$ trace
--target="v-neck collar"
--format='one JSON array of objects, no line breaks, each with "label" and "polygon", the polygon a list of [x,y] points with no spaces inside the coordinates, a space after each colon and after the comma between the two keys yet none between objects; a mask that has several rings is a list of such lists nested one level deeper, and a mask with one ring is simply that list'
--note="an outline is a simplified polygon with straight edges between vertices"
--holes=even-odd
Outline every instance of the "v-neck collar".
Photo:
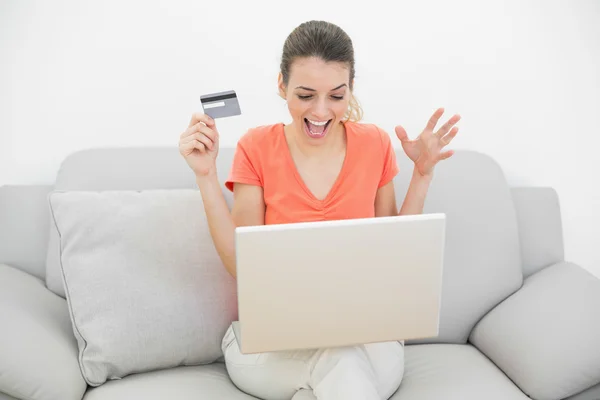
[{"label": "v-neck collar", "polygon": [[305,193],[307,194],[312,201],[321,205],[327,203],[335,194],[342,182],[347,172],[349,163],[349,158],[353,153],[351,148],[354,144],[352,136],[347,122],[342,122],[346,136],[346,153],[339,173],[337,177],[326,196],[322,199],[318,199],[308,187],[301,176],[295,163],[285,136],[285,123],[279,123],[280,129],[281,140],[283,140],[284,151],[288,166],[291,170],[297,182]]}]

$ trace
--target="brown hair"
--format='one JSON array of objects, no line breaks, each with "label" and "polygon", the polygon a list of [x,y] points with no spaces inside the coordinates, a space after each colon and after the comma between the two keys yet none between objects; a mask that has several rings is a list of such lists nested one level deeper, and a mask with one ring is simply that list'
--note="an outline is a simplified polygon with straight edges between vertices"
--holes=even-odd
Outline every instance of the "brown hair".
[{"label": "brown hair", "polygon": [[349,36],[338,25],[323,21],[308,21],[295,28],[289,35],[284,43],[280,67],[284,85],[288,84],[291,65],[296,58],[315,57],[328,62],[341,62],[346,64],[350,72],[350,102],[345,118],[349,120],[358,121],[362,118],[363,113],[360,105],[352,93],[355,74],[355,65],[353,44]]}]

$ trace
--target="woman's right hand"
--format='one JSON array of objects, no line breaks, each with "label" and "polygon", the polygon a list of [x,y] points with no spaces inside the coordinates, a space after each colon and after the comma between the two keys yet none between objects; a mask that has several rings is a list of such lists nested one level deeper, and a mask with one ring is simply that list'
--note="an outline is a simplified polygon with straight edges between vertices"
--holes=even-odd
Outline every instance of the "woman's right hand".
[{"label": "woman's right hand", "polygon": [[187,129],[181,134],[179,142],[179,149],[180,153],[184,158],[197,177],[205,176],[216,171],[216,158],[218,154],[219,142],[219,134],[214,120],[206,114],[200,113],[194,113],[192,117]]}]

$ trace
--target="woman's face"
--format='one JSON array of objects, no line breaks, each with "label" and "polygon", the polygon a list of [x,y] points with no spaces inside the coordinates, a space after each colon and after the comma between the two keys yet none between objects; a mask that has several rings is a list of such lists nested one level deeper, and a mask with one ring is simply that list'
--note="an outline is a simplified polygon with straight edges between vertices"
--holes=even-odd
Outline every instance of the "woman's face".
[{"label": "woman's face", "polygon": [[321,141],[329,135],[334,134],[342,128],[340,124],[348,108],[351,91],[349,87],[349,70],[346,64],[337,62],[327,62],[314,58],[303,58],[295,60],[290,69],[289,81],[287,87],[283,83],[281,73],[279,77],[279,88],[281,96],[287,100],[288,108],[293,120],[293,124],[297,132],[303,134],[311,141]]}]

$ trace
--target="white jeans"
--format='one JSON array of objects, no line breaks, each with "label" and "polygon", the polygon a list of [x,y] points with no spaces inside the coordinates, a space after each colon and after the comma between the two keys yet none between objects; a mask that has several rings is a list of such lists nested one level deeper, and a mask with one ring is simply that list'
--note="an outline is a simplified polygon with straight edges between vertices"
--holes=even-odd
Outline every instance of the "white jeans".
[{"label": "white jeans", "polygon": [[261,353],[245,355],[241,353],[231,325],[223,338],[222,347],[228,373],[234,384],[245,393],[266,400],[290,400],[299,389],[311,389],[319,400],[386,400],[398,389],[404,374],[404,345],[400,342],[388,342],[327,349]]}]

